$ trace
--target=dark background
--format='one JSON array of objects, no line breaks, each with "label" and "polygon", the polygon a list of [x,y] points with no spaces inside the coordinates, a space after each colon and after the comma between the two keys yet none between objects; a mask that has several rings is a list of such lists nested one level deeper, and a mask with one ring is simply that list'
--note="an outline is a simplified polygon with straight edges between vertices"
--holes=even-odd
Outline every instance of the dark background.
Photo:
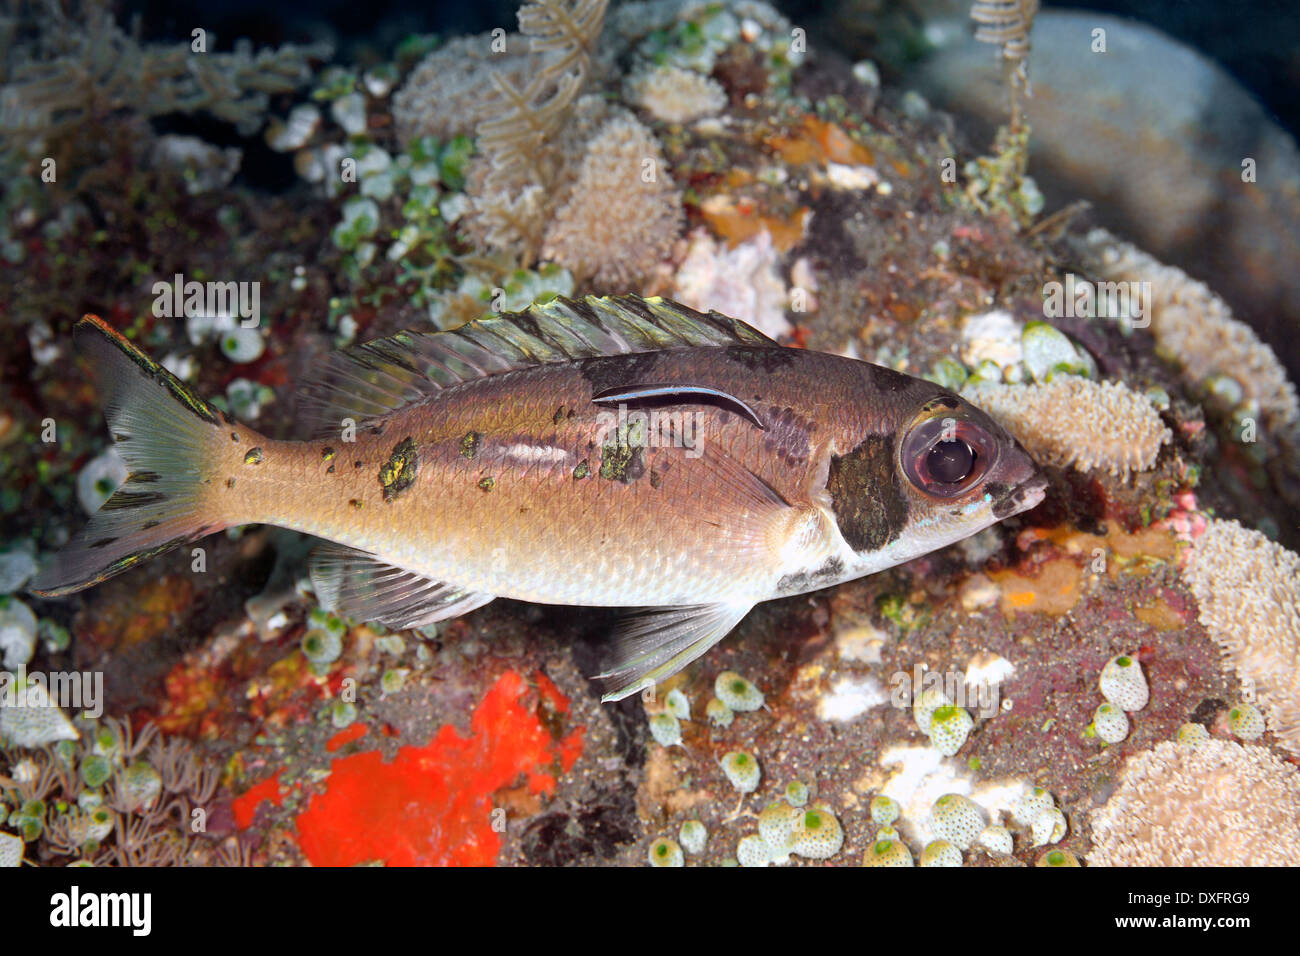
[{"label": "dark background", "polygon": [[[410,32],[436,32],[449,35],[486,31],[498,26],[515,29],[516,0],[467,0],[461,3],[417,2],[410,0],[317,0],[313,2],[269,3],[257,0],[133,0],[120,6],[125,23],[138,13],[145,39],[177,39],[198,25],[218,35],[218,48],[226,48],[235,37],[246,36],[261,44],[326,37],[334,41],[342,61],[385,58],[397,41]],[[1095,10],[1135,18],[1157,27],[1217,61],[1247,87],[1293,135],[1300,127],[1300,3],[1292,0],[1096,0],[1059,6]],[[795,22],[808,21],[813,42],[835,44],[834,36],[818,35],[817,25],[835,5],[807,0],[781,0],[774,4]],[[844,0],[853,6],[885,9],[900,6],[903,0],[883,0],[867,4]]]}]

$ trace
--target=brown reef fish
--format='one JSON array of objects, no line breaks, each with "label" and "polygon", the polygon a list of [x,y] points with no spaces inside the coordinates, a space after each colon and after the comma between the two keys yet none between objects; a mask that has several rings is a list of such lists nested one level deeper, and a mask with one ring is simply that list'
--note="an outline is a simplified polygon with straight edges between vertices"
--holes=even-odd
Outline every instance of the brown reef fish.
[{"label": "brown reef fish", "polygon": [[665,301],[626,296],[550,302],[441,333],[406,332],[336,353],[305,392],[318,420],[317,439],[274,441],[218,411],[95,316],[77,326],[102,388],[106,418],[131,476],[31,584],[43,596],[71,593],[229,525],[269,523],[324,538],[310,568],[318,598],[328,609],[395,628],[418,626],[466,612],[500,596],[534,602],[635,607],[612,640],[606,699],[618,699],[678,671],[724,637],[757,602],[819,589],[893,566],[959,540],[1041,501],[1046,483],[1028,454],[985,413],[938,385],[857,360],[781,346],[740,321]]}]

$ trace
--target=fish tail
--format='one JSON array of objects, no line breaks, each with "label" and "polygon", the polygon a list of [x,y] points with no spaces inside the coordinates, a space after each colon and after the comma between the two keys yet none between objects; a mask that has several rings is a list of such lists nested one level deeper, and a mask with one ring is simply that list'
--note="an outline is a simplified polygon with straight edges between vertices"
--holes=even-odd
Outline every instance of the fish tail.
[{"label": "fish tail", "polygon": [[29,584],[29,591],[47,597],[64,595],[95,585],[136,565],[231,525],[209,503],[221,442],[233,423],[99,318],[88,314],[77,324],[73,335],[78,348],[89,360],[115,445],[130,472],[127,480]]}]

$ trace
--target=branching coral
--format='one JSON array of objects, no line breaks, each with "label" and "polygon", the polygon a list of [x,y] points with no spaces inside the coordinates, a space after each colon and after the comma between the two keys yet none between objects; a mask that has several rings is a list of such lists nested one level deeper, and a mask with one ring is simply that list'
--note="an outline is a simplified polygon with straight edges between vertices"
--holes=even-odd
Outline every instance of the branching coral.
[{"label": "branching coral", "polygon": [[482,158],[471,176],[469,191],[473,201],[470,224],[487,245],[520,253],[526,262],[534,255],[545,219],[553,206],[548,200],[573,138],[562,133],[589,73],[591,53],[600,34],[607,0],[540,0],[519,9],[520,29],[530,40],[534,57],[530,62],[527,82],[522,89],[502,70],[487,73],[497,95],[491,114],[476,125],[476,135]]},{"label": "branching coral", "polygon": [[1252,687],[1268,719],[1268,725],[1286,748],[1300,756],[1300,556],[1235,521],[1212,519],[1190,553],[1182,574],[1200,605],[1199,617],[1243,682]]},{"label": "branching coral", "polygon": [[1181,365],[1185,377],[1200,390],[1207,390],[1215,376],[1226,376],[1237,382],[1249,403],[1256,405],[1270,429],[1295,428],[1300,422],[1300,406],[1295,389],[1273,350],[1247,325],[1233,318],[1229,306],[1206,286],[1101,229],[1092,230],[1080,246],[1086,268],[1105,281],[1150,283],[1149,311],[1150,329],[1161,351]]},{"label": "branching coral", "polygon": [[1104,806],[1090,813],[1094,847],[1086,858],[1091,865],[1128,866],[1294,866],[1300,857],[1300,774],[1265,747],[1208,739],[1192,747],[1166,740],[1154,749],[1130,757],[1122,770],[1118,788]]},{"label": "branching coral", "polygon": [[1172,437],[1151,400],[1118,382],[1099,383],[1075,376],[1056,376],[1048,383],[1028,385],[1005,385],[977,381],[962,390],[963,396],[990,414],[1012,433],[1040,462],[1073,467],[1082,471],[1100,468],[1127,478],[1129,472],[1149,470],[1154,464],[1161,446]]},{"label": "branching coral", "polygon": [[680,231],[683,215],[680,196],[667,173],[666,165],[652,134],[636,120],[618,117],[605,124],[586,146],[578,174],[566,200],[553,217],[544,237],[543,254],[576,274],[613,288],[630,288],[668,254]]}]

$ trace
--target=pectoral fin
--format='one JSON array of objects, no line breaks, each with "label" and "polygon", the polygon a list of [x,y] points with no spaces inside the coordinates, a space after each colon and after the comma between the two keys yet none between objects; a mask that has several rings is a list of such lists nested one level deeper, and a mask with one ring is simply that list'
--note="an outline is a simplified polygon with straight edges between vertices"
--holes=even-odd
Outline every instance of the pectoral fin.
[{"label": "pectoral fin", "polygon": [[722,603],[671,608],[648,608],[630,612],[614,631],[607,669],[596,677],[607,689],[601,699],[606,702],[620,700],[673,675],[699,657],[728,634],[753,606],[750,601],[736,603]]},{"label": "pectoral fin", "polygon": [[377,621],[388,628],[401,629],[419,627],[466,613],[493,600],[495,596],[471,591],[433,580],[410,571],[387,564],[364,552],[332,544],[324,544],[313,553],[309,566],[310,576],[322,607],[361,621]]}]

